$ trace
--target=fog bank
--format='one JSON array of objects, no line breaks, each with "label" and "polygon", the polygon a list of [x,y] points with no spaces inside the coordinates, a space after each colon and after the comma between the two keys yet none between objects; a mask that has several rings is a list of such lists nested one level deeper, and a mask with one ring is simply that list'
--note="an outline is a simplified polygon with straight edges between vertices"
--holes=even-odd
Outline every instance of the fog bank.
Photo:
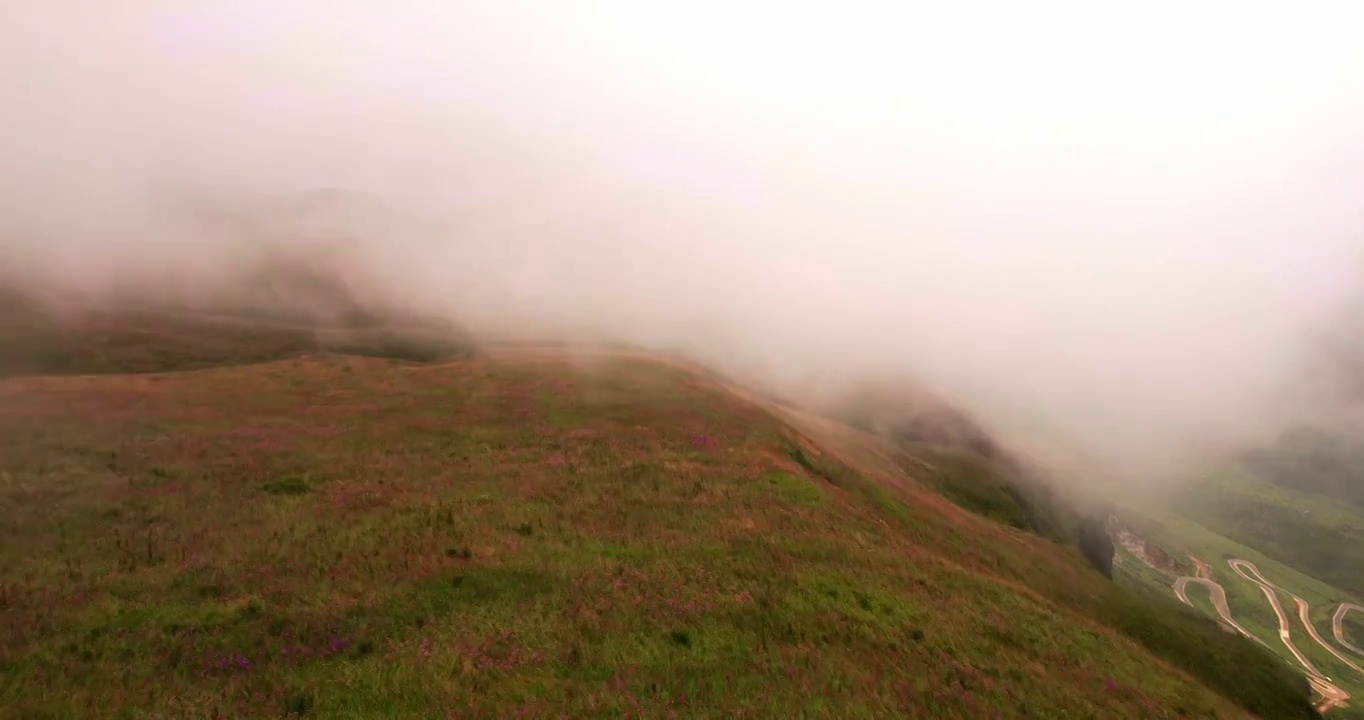
[{"label": "fog bank", "polygon": [[1238,5],[1153,3],[1132,14],[1079,3],[1042,2],[1007,11],[991,3],[922,4],[893,9],[858,3],[807,9],[766,4],[323,2],[316,0],[223,3],[128,0],[115,6],[77,0],[6,1],[0,26],[0,75],[9,91],[0,125],[0,260],[8,274],[100,292],[153,285],[187,296],[224,284],[265,245],[326,252],[373,293],[483,330],[603,338],[686,352],[742,379],[796,392],[822,390],[865,374],[904,373],[969,406],[998,428],[1064,439],[1147,483],[1188,454],[1270,432],[1325,396],[1311,360],[1364,271],[1364,51],[1345,6],[1307,4],[1290,15]]}]

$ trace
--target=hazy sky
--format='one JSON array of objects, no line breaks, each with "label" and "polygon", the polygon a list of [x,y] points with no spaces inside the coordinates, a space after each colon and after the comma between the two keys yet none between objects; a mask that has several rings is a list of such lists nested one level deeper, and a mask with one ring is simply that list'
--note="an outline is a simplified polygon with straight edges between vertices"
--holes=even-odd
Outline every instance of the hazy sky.
[{"label": "hazy sky", "polygon": [[907,369],[1000,422],[1044,418],[1115,461],[1159,464],[1192,439],[1234,437],[1275,417],[1311,337],[1364,270],[1364,12],[1347,3],[1149,2],[1127,8],[1091,2],[941,3],[530,2],[79,0],[0,0],[0,250],[90,280],[166,264],[188,278],[217,271],[235,239],[171,223],[162,209],[172,194],[280,194],[329,186],[373,195],[413,223],[385,221],[358,231],[365,267],[404,296],[476,323],[523,319],[596,330],[649,345],[681,345],[729,367],[759,368],[766,378],[837,377],[863,369]]}]

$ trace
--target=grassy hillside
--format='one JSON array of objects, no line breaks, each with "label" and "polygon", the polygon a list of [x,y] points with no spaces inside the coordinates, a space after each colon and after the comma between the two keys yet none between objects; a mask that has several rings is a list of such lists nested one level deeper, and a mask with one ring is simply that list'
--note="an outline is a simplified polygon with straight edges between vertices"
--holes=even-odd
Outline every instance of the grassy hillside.
[{"label": "grassy hillside", "polygon": [[[494,354],[431,365],[346,355],[304,356],[257,364],[230,364],[276,356],[270,342],[208,332],[155,335],[156,345],[218,366],[170,373],[11,377],[0,381],[0,705],[22,717],[801,717],[1236,717],[1313,717],[1300,677],[1266,652],[1165,599],[1118,588],[1088,567],[1075,547],[964,509],[937,491],[995,479],[961,474],[941,456],[892,457],[868,434],[750,401],[705,375],[645,358],[604,359],[590,372],[555,355]],[[143,369],[140,344],[112,345],[89,370]],[[91,345],[83,332],[68,335],[75,353]],[[208,352],[198,341],[210,337],[230,346]]]},{"label": "grassy hillside", "polygon": [[1274,484],[1290,489],[1364,505],[1364,440],[1339,430],[1305,426],[1288,430],[1274,444],[1248,452],[1242,460],[1248,471]]},{"label": "grassy hillside", "polygon": [[82,308],[57,316],[53,311],[26,298],[0,289],[0,375],[47,374],[140,373],[186,370],[270,361],[320,352],[328,352],[421,361],[429,361],[469,354],[470,342],[452,329],[415,324],[399,325],[372,323],[342,325],[311,323],[295,318],[284,321],[238,314],[195,314],[151,308],[109,310]]},{"label": "grassy hillside", "polygon": [[1183,498],[1183,511],[1202,524],[1295,568],[1360,597],[1364,597],[1364,508],[1346,500],[1317,495],[1274,484],[1243,472],[1228,471],[1193,485]]},{"label": "grassy hillside", "polygon": [[[1247,560],[1255,564],[1270,582],[1306,600],[1310,606],[1310,617],[1318,633],[1329,642],[1332,638],[1331,617],[1339,603],[1351,601],[1349,594],[1179,515],[1166,514],[1132,521],[1142,534],[1171,554],[1193,554],[1209,564],[1216,581],[1226,590],[1228,605],[1236,621],[1258,637],[1290,667],[1301,667],[1279,639],[1279,625],[1273,610],[1258,586],[1234,573],[1225,560],[1236,558]],[[1314,665],[1355,698],[1364,697],[1364,676],[1347,667],[1311,639],[1300,624],[1291,597],[1279,592],[1279,599],[1290,616],[1290,631],[1294,644]],[[1121,562],[1123,582],[1169,594],[1172,581],[1180,573],[1155,571],[1126,554]],[[1195,587],[1190,589],[1190,600],[1209,618],[1217,617],[1205,589]],[[1364,718],[1364,711],[1356,705],[1331,714],[1336,717]]]}]

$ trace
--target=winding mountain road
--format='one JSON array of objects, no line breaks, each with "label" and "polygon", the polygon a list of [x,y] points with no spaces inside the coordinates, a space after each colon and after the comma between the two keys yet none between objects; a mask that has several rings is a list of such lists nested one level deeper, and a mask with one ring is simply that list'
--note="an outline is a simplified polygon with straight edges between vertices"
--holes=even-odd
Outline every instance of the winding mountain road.
[{"label": "winding mountain road", "polygon": [[[1232,558],[1227,561],[1231,569],[1243,578],[1260,588],[1277,616],[1280,640],[1306,672],[1309,683],[1322,698],[1317,707],[1318,712],[1325,712],[1336,707],[1343,707],[1351,696],[1318,670],[1294,644],[1291,636],[1290,621],[1278,598],[1277,591],[1288,592],[1268,581],[1254,564],[1245,560]],[[1250,633],[1232,618],[1227,603],[1225,589],[1211,578],[1211,571],[1205,563],[1191,556],[1197,568],[1198,577],[1186,576],[1177,578],[1173,584],[1174,593],[1183,603],[1192,605],[1187,596],[1188,583],[1196,583],[1208,588],[1217,612],[1226,623],[1244,636],[1249,637],[1264,645],[1264,641]],[[1310,620],[1308,602],[1289,592],[1295,603],[1299,620],[1311,638],[1348,667],[1364,675],[1364,669],[1330,645],[1322,638]],[[1347,611],[1353,609],[1364,612],[1364,607],[1345,603],[1337,610],[1333,620],[1333,633],[1350,650],[1358,652],[1357,648],[1343,640],[1342,619]]]},{"label": "winding mountain road", "polygon": [[1174,582],[1173,588],[1178,598],[1186,604],[1191,606],[1194,604],[1187,598],[1187,584],[1192,583],[1200,585],[1208,589],[1214,606],[1224,623],[1232,628],[1247,638],[1263,643],[1259,638],[1255,636],[1235,621],[1231,614],[1227,603],[1225,590],[1221,585],[1209,579],[1198,577],[1186,577],[1177,578]]},{"label": "winding mountain road", "polygon": [[1364,658],[1364,651],[1350,642],[1344,633],[1343,626],[1343,619],[1347,612],[1352,610],[1364,613],[1364,606],[1348,603],[1342,603],[1337,609],[1332,619],[1333,633],[1335,638],[1338,643],[1360,656]]},{"label": "winding mountain road", "polygon": [[[1348,667],[1364,675],[1364,670],[1351,659],[1341,653],[1323,639],[1319,634],[1309,617],[1310,606],[1306,601],[1292,593],[1277,586],[1265,579],[1254,564],[1241,560],[1229,560],[1234,570],[1251,581],[1261,585],[1262,589],[1266,587],[1285,592],[1294,600],[1299,617],[1309,635],[1320,645]],[[1276,612],[1282,612],[1277,603],[1277,596],[1273,596]],[[1247,577],[1246,572],[1252,573],[1256,578]],[[1342,617],[1342,612],[1338,609],[1336,617]],[[1267,594],[1272,595],[1267,589]]]},{"label": "winding mountain road", "polygon": [[1299,663],[1311,674],[1320,678],[1326,677],[1298,650],[1292,641],[1288,616],[1278,599],[1275,586],[1263,577],[1256,566],[1246,561],[1238,559],[1231,559],[1227,561],[1235,572],[1243,578],[1257,585],[1268,600],[1278,619],[1280,639]]}]

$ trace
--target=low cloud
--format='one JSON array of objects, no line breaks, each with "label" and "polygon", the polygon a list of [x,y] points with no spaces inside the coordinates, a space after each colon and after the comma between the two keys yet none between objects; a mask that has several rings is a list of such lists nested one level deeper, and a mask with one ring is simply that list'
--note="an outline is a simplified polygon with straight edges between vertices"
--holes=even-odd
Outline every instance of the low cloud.
[{"label": "low cloud", "polygon": [[1084,5],[1042,4],[1006,17],[996,8],[809,11],[601,4],[252,2],[212,6],[142,0],[112,9],[62,0],[13,8],[0,35],[0,75],[12,90],[0,128],[0,260],[10,275],[99,296],[135,288],[191,300],[227,290],[268,251],[318,258],[386,302],[450,318],[481,331],[600,338],[687,353],[744,380],[813,395],[868,377],[907,376],[968,407],[1001,431],[1070,445],[1140,482],[1154,482],[1189,455],[1267,433],[1305,412],[1312,358],[1359,280],[1364,182],[1364,54],[1342,17],[1275,18],[1243,7],[1233,17],[1156,7],[1133,19]]}]

